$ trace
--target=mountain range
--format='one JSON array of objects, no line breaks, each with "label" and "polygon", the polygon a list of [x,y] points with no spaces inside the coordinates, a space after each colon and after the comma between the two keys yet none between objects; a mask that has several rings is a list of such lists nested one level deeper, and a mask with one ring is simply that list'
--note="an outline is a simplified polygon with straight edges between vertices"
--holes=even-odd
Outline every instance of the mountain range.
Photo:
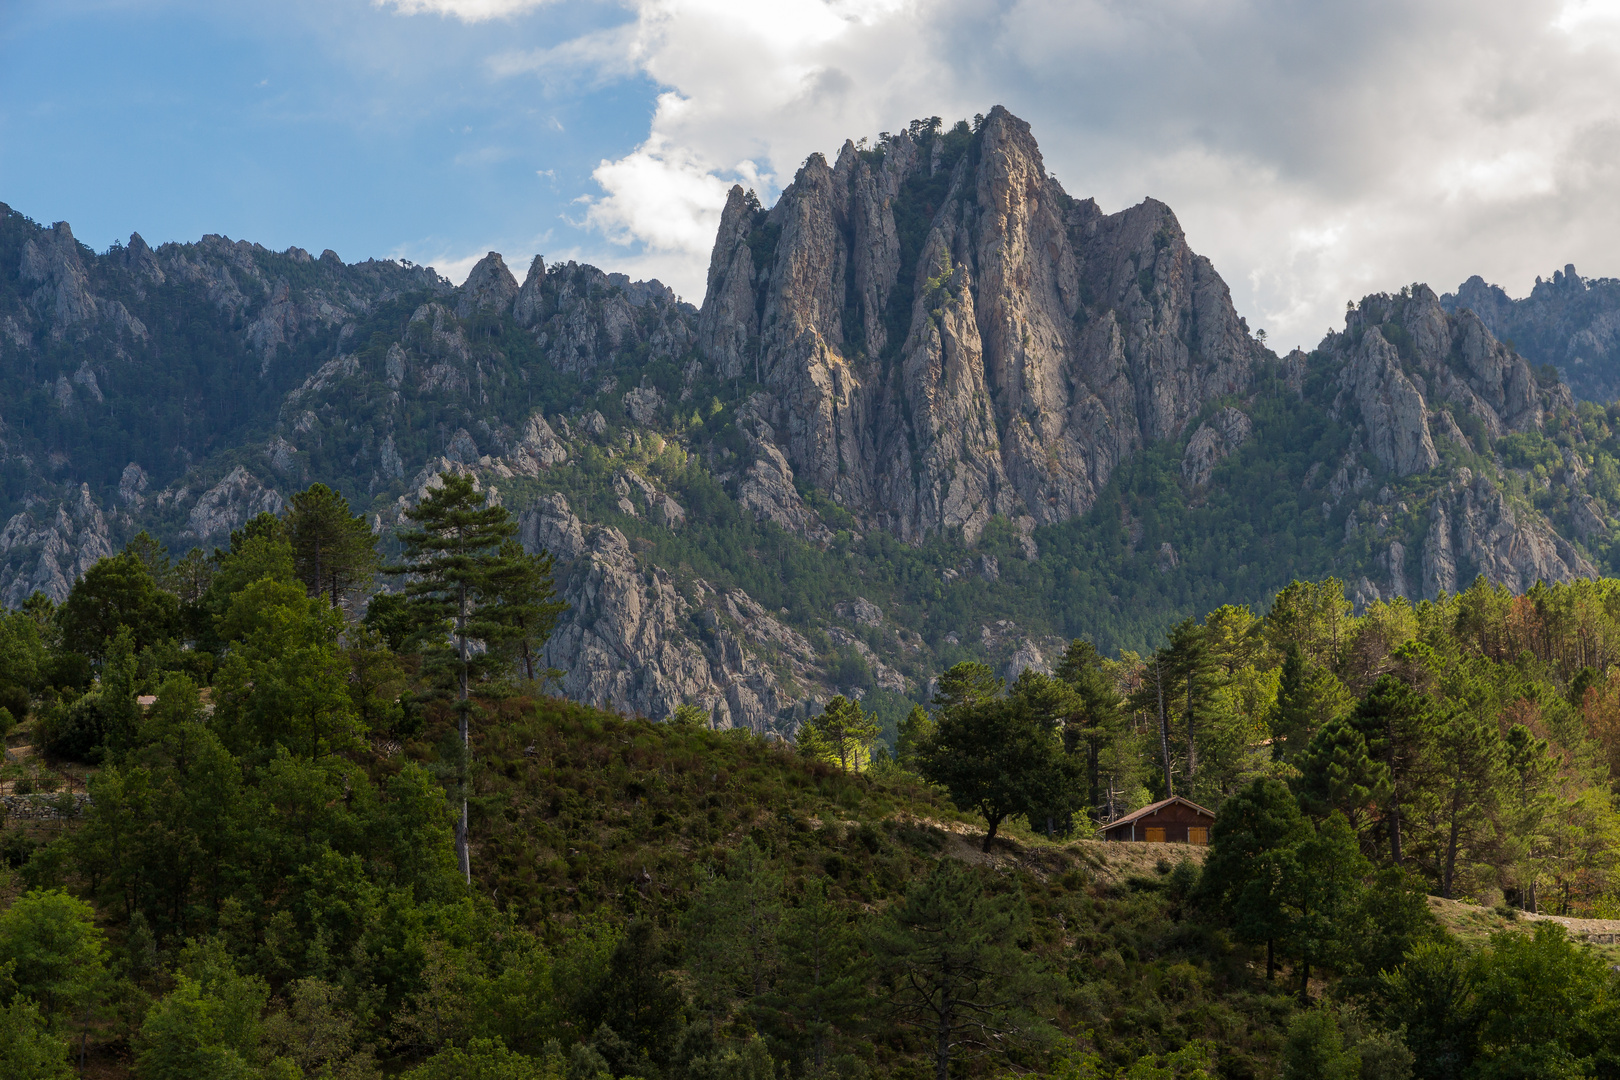
[{"label": "mountain range", "polygon": [[686,701],[708,708],[716,724],[787,733],[833,692],[857,693],[891,727],[946,664],[975,657],[1008,672],[1049,665],[1068,638],[1085,635],[1107,650],[1144,648],[1182,617],[1225,603],[1256,603],[1295,577],[1339,576],[1355,603],[1456,591],[1481,574],[1514,590],[1619,570],[1620,438],[1620,282],[1561,271],[1517,302],[1476,276],[1444,297],[1422,283],[1363,298],[1315,349],[1277,356],[1238,314],[1214,265],[1191,250],[1171,209],[1152,199],[1110,215],[1047,175],[1030,126],[1001,108],[949,128],[935,118],[807,161],[769,210],[740,186],[727,196],[700,308],[658,283],[536,258],[519,280],[496,252],[484,257],[458,288],[427,267],[269,249],[217,236],[151,248],[139,235],[98,255],[61,223],[47,228],[0,204],[0,601],[15,607],[36,590],[61,601],[79,574],[144,528],[175,551],[224,544],[231,530],[317,480],[340,490],[385,539],[439,471],[463,471],[520,516],[525,545],[552,550],[570,609],[548,650],[570,698],[659,718]]}]

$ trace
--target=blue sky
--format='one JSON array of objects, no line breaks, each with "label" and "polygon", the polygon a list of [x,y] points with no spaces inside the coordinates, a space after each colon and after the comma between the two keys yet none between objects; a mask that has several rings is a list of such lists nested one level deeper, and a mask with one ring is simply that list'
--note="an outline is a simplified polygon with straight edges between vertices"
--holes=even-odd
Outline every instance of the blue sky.
[{"label": "blue sky", "polygon": [[137,230],[151,243],[219,232],[276,247],[332,248],[347,260],[399,254],[427,262],[463,259],[479,245],[522,246],[532,251],[575,247],[592,236],[567,224],[584,213],[572,200],[595,188],[589,175],[602,159],[625,155],[646,137],[657,90],[647,78],[634,75],[562,86],[492,75],[486,58],[514,48],[541,48],[630,20],[628,11],[602,4],[555,5],[516,19],[468,24],[442,15],[406,16],[362,2],[292,3],[92,3],[79,0],[4,0],[0,28],[0,199],[39,221],[70,220],[79,238],[99,250]]},{"label": "blue sky", "polygon": [[1448,290],[1476,272],[1518,294],[1568,261],[1590,276],[1620,272],[1620,0],[1363,0],[1343,5],[1274,0],[253,0],[0,0],[0,200],[43,223],[64,219],[97,250],[138,230],[152,244],[216,232],[277,247],[332,248],[347,260],[398,256],[434,265],[457,281],[486,249],[501,250],[519,273],[534,252],[663,279],[696,303],[725,187],[742,179],[770,202],[807,154],[935,114],[954,120],[1002,103],[1031,122],[1050,168],[1073,195],[1093,196],[1110,212],[1155,195],[1174,207],[1194,247],[1214,260],[1252,326],[1269,328],[1273,345],[1314,344],[1354,297],[1420,280]]}]

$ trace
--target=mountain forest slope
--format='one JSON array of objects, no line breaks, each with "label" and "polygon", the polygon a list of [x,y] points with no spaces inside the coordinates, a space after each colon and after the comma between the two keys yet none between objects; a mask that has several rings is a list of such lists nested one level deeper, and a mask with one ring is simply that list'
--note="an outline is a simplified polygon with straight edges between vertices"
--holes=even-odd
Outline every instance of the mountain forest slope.
[{"label": "mountain forest slope", "polygon": [[1105,651],[1146,649],[1181,617],[1226,603],[1259,603],[1293,578],[1340,577],[1355,603],[1456,592],[1480,575],[1518,590],[1617,570],[1612,515],[1620,510],[1620,451],[1611,414],[1502,341],[1503,321],[1417,286],[1364,298],[1314,351],[1277,357],[1246,327],[1213,265],[1190,250],[1170,208],[1152,200],[1110,215],[1047,176],[1029,126],[1000,108],[951,128],[933,119],[808,162],[769,211],[739,188],[726,204],[701,309],[656,283],[536,259],[519,280],[493,252],[456,288],[424,267],[268,250],[218,237],[151,248],[137,236],[101,255],[7,208],[0,227],[0,596],[13,607],[37,590],[59,601],[79,574],[144,529],[177,552],[223,545],[230,531],[315,481],[341,491],[385,540],[439,471],[467,472],[521,517],[523,543],[552,551],[570,608],[549,649],[570,698],[658,718],[695,703],[722,725],[787,733],[838,691],[859,694],[893,732],[937,672],[960,660],[982,659],[1004,673],[1049,669],[1069,638],[1086,635]]},{"label": "mountain forest slope", "polygon": [[[434,636],[399,639],[353,623],[299,579],[300,519],[263,516],[234,536],[201,601],[185,600],[186,577],[144,541],[96,567],[58,609],[39,600],[0,616],[0,721],[8,732],[0,852],[0,1076],[117,1078],[627,1080],[1036,1076],[1088,1080],[1378,1077],[1384,1080],[1615,1076],[1620,984],[1602,945],[1520,913],[1613,917],[1620,899],[1620,609],[1614,580],[1537,587],[1521,597],[1482,582],[1438,602],[1374,601],[1357,617],[1336,581],[1294,585],[1272,598],[1265,618],[1228,606],[1179,625],[1151,656],[1114,661],[1075,641],[1052,677],[1027,670],[1009,686],[972,661],[941,671],[932,707],[908,714],[893,758],[849,701],[834,700],[793,742],[711,727],[701,709],[653,723],[542,695],[504,666],[485,666],[462,707],[453,652]],[[1209,847],[1088,840],[1091,827],[1176,790],[1216,810]],[[456,811],[466,799],[471,873],[458,867]],[[86,610],[108,619],[110,636],[83,633]]]}]

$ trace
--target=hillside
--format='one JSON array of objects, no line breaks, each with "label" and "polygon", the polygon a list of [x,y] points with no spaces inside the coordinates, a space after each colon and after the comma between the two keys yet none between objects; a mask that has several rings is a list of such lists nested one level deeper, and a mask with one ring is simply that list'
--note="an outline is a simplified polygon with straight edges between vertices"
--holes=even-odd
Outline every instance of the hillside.
[{"label": "hillside", "polygon": [[[884,734],[881,693],[829,700],[786,739],[730,725],[690,701],[659,722],[545,695],[549,675],[524,661],[570,645],[549,598],[552,565],[512,539],[525,528],[568,532],[563,508],[516,514],[449,470],[412,506],[383,566],[369,522],[317,485],[241,526],[214,558],[173,560],[147,535],[90,568],[59,606],[40,595],[0,617],[0,726],[8,739],[0,883],[0,1073],[65,1080],[74,1044],[93,1074],[123,1078],[624,1080],[1036,1076],[1117,1080],[1370,1075],[1396,1080],[1612,1075],[1618,1045],[1610,943],[1579,940],[1620,904],[1620,580],[1538,583],[1522,594],[1483,581],[1433,600],[1371,599],[1358,614],[1338,579],[1293,583],[1267,599],[1265,616],[1229,604],[1176,624],[1149,654],[1106,657],[1082,639],[1010,683],[971,659],[918,673],[934,691]],[[1171,803],[1209,823],[1207,847],[1094,840],[1098,826]],[[1397,322],[1366,328],[1359,349],[1396,356]],[[1416,365],[1376,369],[1386,381],[1442,378]],[[599,555],[624,534],[572,525]],[[791,632],[762,609],[748,610],[753,628]],[[643,576],[627,598],[675,585]],[[374,591],[408,571],[404,591]]]}]

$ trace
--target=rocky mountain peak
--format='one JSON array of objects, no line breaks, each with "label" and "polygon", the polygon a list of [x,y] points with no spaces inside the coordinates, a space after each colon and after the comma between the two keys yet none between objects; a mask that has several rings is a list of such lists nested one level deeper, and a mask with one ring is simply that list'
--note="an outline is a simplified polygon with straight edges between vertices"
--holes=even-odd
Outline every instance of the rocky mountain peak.
[{"label": "rocky mountain peak", "polygon": [[868,149],[846,142],[834,166],[812,154],[769,212],[739,187],[730,192],[712,254],[698,343],[722,373],[757,372],[770,397],[760,408],[786,466],[863,520],[913,540],[940,529],[961,529],[971,540],[996,513],[1050,524],[1086,512],[1118,463],[1145,441],[1176,436],[1206,401],[1245,389],[1255,362],[1269,354],[1249,337],[1212,265],[1190,251],[1170,209],[1152,200],[1112,216],[1071,197],[1047,173],[1029,125],[998,105],[974,128],[919,121]]},{"label": "rocky mountain peak", "polygon": [[456,310],[458,317],[467,318],[476,311],[487,310],[505,313],[510,310],[520,291],[518,283],[506,265],[500,253],[491,251],[474,266],[461,288]]},{"label": "rocky mountain peak", "polygon": [[1533,364],[1554,366],[1575,397],[1604,402],[1620,397],[1620,280],[1612,278],[1583,278],[1571,263],[1545,280],[1539,276],[1529,296],[1515,300],[1497,285],[1490,285],[1477,275],[1465,281],[1456,293],[1441,297],[1441,304],[1450,312],[1472,311],[1498,339],[1510,340]]}]

